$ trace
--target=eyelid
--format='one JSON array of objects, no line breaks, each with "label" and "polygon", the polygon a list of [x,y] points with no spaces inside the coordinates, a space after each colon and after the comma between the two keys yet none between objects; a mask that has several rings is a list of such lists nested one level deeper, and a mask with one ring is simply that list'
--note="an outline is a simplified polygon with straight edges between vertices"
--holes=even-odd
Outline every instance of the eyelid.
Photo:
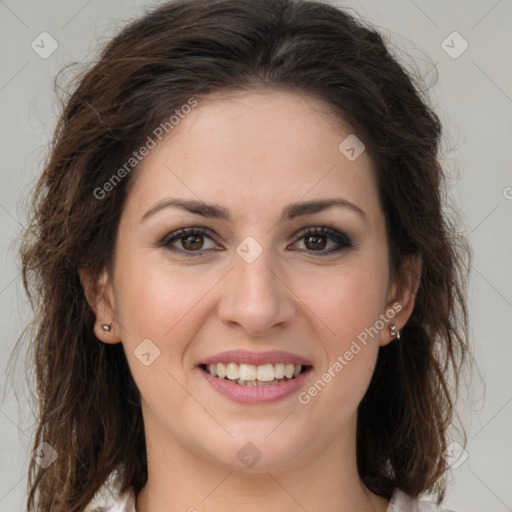
[{"label": "eyelid", "polygon": [[[356,247],[350,236],[337,228],[325,224],[323,225],[306,227],[300,230],[293,235],[295,240],[292,245],[296,244],[307,236],[326,236],[337,243],[337,247],[328,251],[317,251],[297,250],[320,257],[336,254],[344,250]],[[164,236],[156,246],[164,248],[171,252],[180,254],[189,257],[200,256],[205,252],[215,250],[224,250],[222,249],[200,249],[196,251],[189,251],[182,249],[171,248],[171,244],[187,236],[200,235],[206,236],[216,243],[216,234],[208,228],[197,226],[192,226],[188,227],[183,227],[173,231]]]},{"label": "eyelid", "polygon": [[295,233],[295,237],[302,237],[308,234],[313,233],[323,234],[344,239],[347,243],[352,243],[352,238],[342,230],[327,224],[323,224],[318,226],[311,226],[302,229]]},{"label": "eyelid", "polygon": [[[175,230],[167,234],[162,238],[158,244],[159,247],[165,247],[169,245],[172,241],[180,240],[180,238],[197,234],[205,235],[215,241],[215,237],[214,232],[209,229],[204,227],[194,226],[184,227]],[[198,253],[202,251],[194,251]],[[193,252],[192,250],[187,252]]]},{"label": "eyelid", "polygon": [[337,243],[338,247],[327,251],[304,251],[307,253],[314,256],[316,252],[319,257],[340,253],[342,250],[350,249],[354,249],[355,245],[351,237],[337,228],[326,225],[322,225],[320,226],[311,226],[296,233],[297,242],[303,239],[307,236],[327,236],[328,239],[333,240]]}]

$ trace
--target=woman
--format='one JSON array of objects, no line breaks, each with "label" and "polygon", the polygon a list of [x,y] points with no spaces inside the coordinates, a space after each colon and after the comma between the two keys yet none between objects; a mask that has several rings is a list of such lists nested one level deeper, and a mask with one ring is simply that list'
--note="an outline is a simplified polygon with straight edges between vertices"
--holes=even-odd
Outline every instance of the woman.
[{"label": "woman", "polygon": [[[83,76],[64,107],[47,165],[35,191],[33,216],[22,251],[25,286],[38,305],[32,340],[41,410],[30,470],[29,510],[75,512],[90,506],[105,483],[116,493],[111,511],[243,510],[248,511],[437,511],[445,492],[446,454],[459,374],[468,351],[463,254],[449,219],[442,215],[443,174],[437,157],[441,127],[407,72],[391,55],[379,35],[341,10],[320,2],[283,0],[179,0],[165,4],[127,27],[107,45],[97,63]],[[418,501],[427,491],[437,496],[437,505]]]}]

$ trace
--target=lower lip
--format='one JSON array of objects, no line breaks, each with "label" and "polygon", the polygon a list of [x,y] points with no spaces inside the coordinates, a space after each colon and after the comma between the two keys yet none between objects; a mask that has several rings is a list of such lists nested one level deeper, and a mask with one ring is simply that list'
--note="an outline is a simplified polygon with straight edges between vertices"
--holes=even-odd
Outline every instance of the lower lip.
[{"label": "lower lip", "polygon": [[255,386],[247,386],[238,384],[225,379],[221,379],[213,376],[208,372],[199,367],[199,369],[206,380],[216,391],[236,402],[247,404],[259,404],[275,402],[283,399],[297,392],[304,382],[312,367],[308,367],[306,370],[293,379],[273,385]]}]

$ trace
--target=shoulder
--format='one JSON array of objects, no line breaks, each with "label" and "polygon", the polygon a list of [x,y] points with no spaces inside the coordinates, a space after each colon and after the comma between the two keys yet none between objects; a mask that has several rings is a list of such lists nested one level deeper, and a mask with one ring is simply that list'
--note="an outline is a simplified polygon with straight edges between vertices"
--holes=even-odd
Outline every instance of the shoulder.
[{"label": "shoulder", "polygon": [[444,508],[434,503],[427,501],[419,500],[408,495],[397,488],[394,493],[387,508],[386,512],[455,512],[455,511]]},{"label": "shoulder", "polygon": [[136,512],[135,505],[136,499],[134,491],[130,488],[123,492],[115,502],[111,505],[107,507],[102,507],[90,509],[86,509],[86,512]]}]

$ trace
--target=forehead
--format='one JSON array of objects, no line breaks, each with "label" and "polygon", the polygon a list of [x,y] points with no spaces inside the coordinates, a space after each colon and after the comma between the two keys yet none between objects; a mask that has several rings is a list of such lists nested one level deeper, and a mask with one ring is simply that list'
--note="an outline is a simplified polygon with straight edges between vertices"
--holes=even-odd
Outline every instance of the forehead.
[{"label": "forehead", "polygon": [[350,126],[332,112],[328,105],[322,101],[302,93],[270,89],[224,94],[217,94],[198,99],[197,105],[181,118],[178,125],[145,157],[135,174],[129,197],[131,204],[139,213],[153,202],[163,199],[166,195],[209,202],[224,202],[229,209],[234,208],[241,215],[263,215],[260,207],[295,202],[302,198],[309,200],[342,194],[347,200],[360,203],[361,207],[371,208],[378,196],[370,159],[364,151],[358,158],[352,161],[340,149],[340,145],[352,134]]}]

